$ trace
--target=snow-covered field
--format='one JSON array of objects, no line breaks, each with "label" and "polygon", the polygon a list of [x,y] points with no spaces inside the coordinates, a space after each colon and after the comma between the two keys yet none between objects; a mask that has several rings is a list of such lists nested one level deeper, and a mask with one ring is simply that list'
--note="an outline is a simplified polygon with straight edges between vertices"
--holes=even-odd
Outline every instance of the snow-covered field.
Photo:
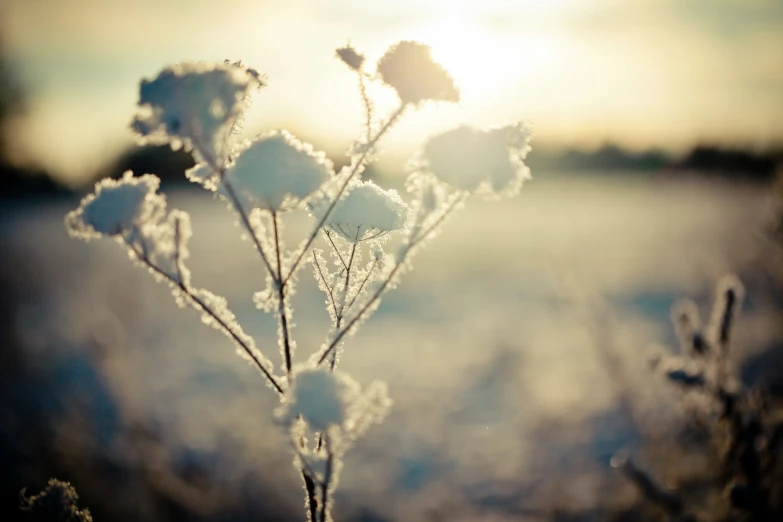
[{"label": "snow-covered field", "polygon": [[[680,296],[694,297],[707,314],[717,280],[727,272],[737,272],[747,285],[748,304],[737,334],[737,362],[782,341],[768,276],[781,261],[766,232],[773,213],[773,195],[761,187],[640,175],[616,177],[584,176],[533,179],[516,199],[490,204],[473,200],[414,261],[414,269],[347,346],[341,366],[364,386],[377,378],[387,382],[394,405],[386,421],[369,432],[347,456],[337,495],[336,518],[364,512],[367,520],[419,520],[439,514],[450,520],[506,520],[547,501],[574,508],[591,506],[606,485],[589,473],[604,469],[611,453],[634,440],[633,429],[616,414],[618,390],[631,386],[635,407],[660,427],[678,419],[666,387],[657,383],[644,362],[651,343],[675,343],[668,318],[670,305]],[[151,425],[165,443],[170,462],[194,462],[209,469],[220,489],[233,489],[242,500],[276,505],[299,515],[303,498],[284,437],[272,421],[276,400],[255,370],[232,353],[232,346],[217,332],[201,324],[192,310],[178,309],[167,289],[128,261],[125,252],[110,240],[85,244],[68,238],[61,219],[76,203],[25,205],[6,213],[1,226],[3,241],[24,262],[23,271],[36,281],[37,290],[23,294],[15,320],[27,358],[52,377],[48,388],[65,436],[72,436],[72,416],[84,417],[78,437],[121,462],[128,450],[123,442],[129,423]],[[195,284],[226,296],[242,324],[269,357],[278,362],[275,322],[253,308],[252,295],[264,282],[261,264],[224,205],[195,190],[170,194],[170,206],[188,210],[193,217],[192,266]],[[294,334],[302,357],[316,349],[327,332],[328,318],[308,265],[300,274]],[[287,234],[303,230],[309,219],[301,215],[286,227]],[[619,356],[623,371],[610,370],[606,356]]]}]

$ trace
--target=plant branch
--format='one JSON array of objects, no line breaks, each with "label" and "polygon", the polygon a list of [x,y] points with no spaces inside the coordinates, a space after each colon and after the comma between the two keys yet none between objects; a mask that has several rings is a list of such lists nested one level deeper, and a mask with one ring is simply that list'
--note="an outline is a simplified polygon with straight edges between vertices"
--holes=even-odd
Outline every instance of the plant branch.
[{"label": "plant branch", "polygon": [[271,211],[273,225],[275,249],[277,265],[277,277],[275,282],[277,287],[278,295],[278,310],[283,338],[284,356],[286,371],[290,377],[292,367],[291,354],[291,344],[285,299],[286,299],[285,287],[282,283],[281,244],[277,216],[276,212]]},{"label": "plant branch", "polygon": [[317,236],[319,231],[324,225],[342,195],[352,179],[358,172],[372,149],[380,139],[391,127],[401,115],[407,106],[406,104],[401,104],[399,108],[394,112],[383,126],[373,138],[364,147],[362,154],[352,168],[349,174],[334,197],[326,211],[318,221],[301,251],[292,265],[288,274],[282,284],[285,285],[295,272],[307,251],[310,247]]},{"label": "plant branch", "polygon": [[360,92],[365,109],[365,113],[366,119],[365,123],[366,129],[366,139],[369,143],[371,137],[372,117],[372,104],[369,98],[364,80],[364,73],[358,70],[359,88]]},{"label": "plant branch", "polygon": [[274,279],[279,283],[280,280],[274,272],[266,254],[258,237],[250,222],[247,214],[242,206],[240,201],[229,181],[225,179],[226,175],[226,169],[219,166],[216,160],[211,156],[207,154],[207,150],[200,142],[197,142],[199,151],[206,162],[218,175],[228,196],[231,203],[237,213],[238,213],[243,224],[253,241],[255,248],[259,253],[267,269]]},{"label": "plant branch", "polygon": [[327,229],[323,229],[324,233],[328,239],[332,246],[335,252],[343,266],[347,271],[348,267],[348,266],[342,257],[338,248],[334,242],[330,234]]},{"label": "plant branch", "polygon": [[320,522],[326,522],[327,518],[329,488],[331,483],[333,462],[334,455],[331,450],[328,436],[324,437],[327,454],[327,459],[325,469],[324,479],[321,485],[321,489],[322,493],[321,498],[321,505]]},{"label": "plant branch", "polygon": [[378,263],[378,259],[374,259],[373,263],[368,271],[359,288],[349,303],[348,302],[347,308],[350,309],[353,305],[358,297],[361,293],[370,277],[372,273],[375,269]]},{"label": "plant branch", "polygon": [[253,361],[262,374],[266,377],[280,395],[284,394],[282,387],[261,362],[258,357],[242,338],[216,313],[183,282],[175,280],[172,276],[153,263],[145,253],[140,251],[131,243],[126,238],[125,242],[128,247],[133,251],[137,258],[156,273],[163,277],[172,285],[178,288],[194,303],[217,323],[228,336],[244,350]]},{"label": "plant branch", "polygon": [[401,267],[405,264],[407,257],[417,244],[433,231],[436,227],[440,225],[443,221],[466,196],[463,195],[455,199],[432,224],[410,241],[403,255],[401,260],[397,262],[387,277],[372,296],[365,304],[362,308],[335,337],[324,352],[323,352],[318,360],[318,365],[324,362],[329,353],[333,351],[343,338],[351,329],[368,311],[381,296],[394,278]]},{"label": "plant branch", "polygon": [[[339,322],[343,317],[344,312],[348,293],[350,284],[351,271],[355,257],[356,252],[358,243],[354,242],[352,246],[348,264],[346,267],[346,275],[344,285],[344,289],[342,297],[341,302],[340,310],[338,316],[338,329],[339,327]],[[357,231],[357,238],[358,236],[358,229]]]},{"label": "plant branch", "polygon": [[327,282],[321,268],[316,256],[313,252],[313,262],[320,278],[323,282],[327,290],[327,293],[336,318],[337,316],[337,307],[334,298],[332,289]]}]

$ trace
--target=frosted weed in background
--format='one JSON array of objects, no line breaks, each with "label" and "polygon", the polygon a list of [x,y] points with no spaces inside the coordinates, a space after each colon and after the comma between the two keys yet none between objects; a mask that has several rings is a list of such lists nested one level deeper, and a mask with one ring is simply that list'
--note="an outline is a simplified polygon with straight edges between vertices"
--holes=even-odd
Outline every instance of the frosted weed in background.
[{"label": "frosted weed in background", "polygon": [[[472,193],[492,198],[515,195],[530,173],[523,161],[529,149],[530,128],[520,123],[484,130],[463,126],[431,138],[409,164],[408,199],[359,177],[376,153],[379,141],[405,113],[427,102],[459,102],[459,93],[448,73],[431,59],[429,46],[407,40],[391,47],[378,62],[376,74],[365,70],[365,57],[350,46],[337,50],[337,56],[357,75],[366,115],[364,135],[349,151],[350,163],[337,173],[325,155],[283,130],[270,131],[244,143],[235,139],[251,96],[265,84],[262,74],[239,63],[171,65],[152,80],[142,80],[138,112],[131,125],[141,142],[167,143],[190,150],[198,163],[186,176],[229,204],[258,254],[266,272],[266,286],[253,295],[257,308],[278,318],[279,369],[238,324],[225,299],[194,285],[188,266],[188,242],[192,234],[189,214],[178,210],[167,211],[165,196],[158,194],[159,178],[149,174],[135,177],[129,171],[119,180],[103,180],[65,220],[70,235],[86,240],[108,235],[127,248],[131,259],[170,286],[179,306],[195,308],[203,322],[223,332],[235,344],[238,353],[256,367],[282,403],[274,414],[281,428],[288,434],[296,468],[301,472],[306,492],[307,514],[310,520],[331,521],[331,499],[346,450],[372,424],[381,421],[391,403],[384,384],[375,381],[363,390],[354,379],[336,370],[345,341],[377,308],[384,294],[397,284],[417,250],[435,236],[451,213]],[[320,347],[312,349],[305,363],[293,364],[297,345],[293,337],[294,311],[290,303],[301,267],[309,263],[324,297],[332,325]],[[383,119],[376,119],[364,85],[378,80],[397,91],[400,105]],[[291,248],[283,236],[284,213],[303,208],[313,219],[312,231]],[[398,235],[398,246],[389,249],[387,239]]]}]

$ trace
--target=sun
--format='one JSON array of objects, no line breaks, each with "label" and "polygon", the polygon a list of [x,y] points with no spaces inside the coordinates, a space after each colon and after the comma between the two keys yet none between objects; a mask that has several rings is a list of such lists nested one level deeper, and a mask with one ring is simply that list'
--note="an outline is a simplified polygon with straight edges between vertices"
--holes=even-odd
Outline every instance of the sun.
[{"label": "sun", "polygon": [[423,24],[415,29],[413,33],[414,38],[431,46],[433,58],[449,72],[458,84],[464,101],[490,97],[505,86],[532,78],[538,69],[553,59],[557,50],[556,41],[545,34],[515,35],[511,37],[494,33],[464,16],[455,15]]}]

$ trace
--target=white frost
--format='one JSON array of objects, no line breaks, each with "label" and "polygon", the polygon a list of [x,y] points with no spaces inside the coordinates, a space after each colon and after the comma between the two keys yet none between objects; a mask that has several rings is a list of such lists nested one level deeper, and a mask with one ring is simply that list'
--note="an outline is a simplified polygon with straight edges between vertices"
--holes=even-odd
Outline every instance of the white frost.
[{"label": "white frost", "polygon": [[[302,142],[284,130],[280,130],[259,136],[240,152],[235,162],[228,170],[220,188],[222,192],[226,191],[226,182],[236,193],[246,210],[254,208],[276,212],[290,209],[319,189],[327,181],[333,176],[332,163],[325,156],[324,152],[317,152],[308,144]],[[198,176],[194,171],[190,179]]]},{"label": "white frost", "polygon": [[520,123],[487,130],[478,130],[465,125],[433,137],[426,143],[417,160],[413,175],[430,174],[456,189],[471,192],[477,192],[486,196],[513,195],[520,189],[523,180],[530,178],[529,169],[524,165],[523,160],[530,149],[529,142],[531,133],[529,127]]},{"label": "white frost", "polygon": [[292,420],[300,415],[314,431],[320,431],[325,432],[330,425],[342,426],[345,421],[348,406],[356,394],[356,384],[344,375],[330,372],[327,368],[319,368],[310,370],[304,370],[296,374],[291,393],[290,404],[287,410],[288,418]]},{"label": "white frost", "polygon": [[139,110],[131,125],[139,135],[176,145],[180,140],[200,153],[202,159],[219,163],[225,160],[228,153],[226,147],[233,124],[237,122],[244,109],[248,93],[261,85],[258,72],[232,63],[212,64],[189,62],[174,65],[163,70],[152,80],[143,80],[140,87]]},{"label": "white frost", "polygon": [[[327,219],[327,225],[351,243],[380,237],[392,231],[401,230],[407,226],[409,219],[410,209],[395,190],[384,190],[371,181],[356,182],[349,190],[347,194],[338,201]],[[311,210],[316,217],[321,217],[328,207],[327,202],[320,202]]]},{"label": "white frost", "polygon": [[67,229],[72,236],[87,240],[106,235],[118,235],[129,232],[148,221],[159,219],[165,209],[165,197],[156,193],[160,180],[150,173],[134,178],[132,171],[126,171],[121,179],[115,180],[106,178],[96,184],[95,192],[85,197],[78,208],[66,215],[65,221]]},{"label": "white frost", "polygon": [[342,450],[346,449],[346,445],[361,436],[371,424],[381,422],[391,404],[385,384],[377,381],[370,384],[365,391],[349,376],[341,372],[334,372],[325,367],[300,369],[295,373],[292,387],[287,394],[287,402],[278,413],[288,428],[294,426],[299,416],[314,432],[329,433],[333,443],[341,439]]}]

